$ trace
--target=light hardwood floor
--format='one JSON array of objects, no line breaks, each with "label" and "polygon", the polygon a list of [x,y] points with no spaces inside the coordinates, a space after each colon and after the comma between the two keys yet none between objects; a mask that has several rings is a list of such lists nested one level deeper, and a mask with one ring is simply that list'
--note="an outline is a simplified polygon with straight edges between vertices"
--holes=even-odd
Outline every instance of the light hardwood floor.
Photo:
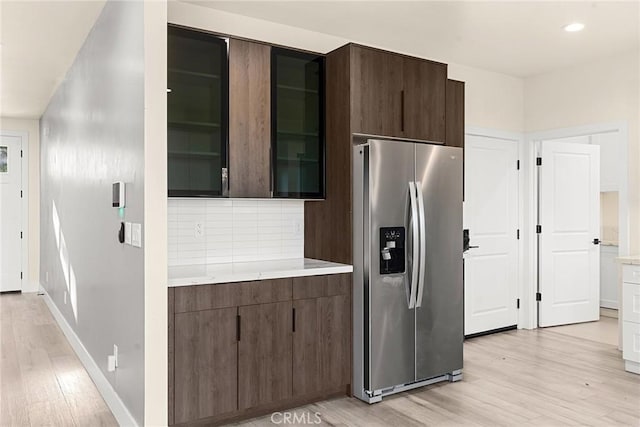
[{"label": "light hardwood floor", "polygon": [[[548,329],[511,331],[467,340],[464,347],[464,380],[456,383],[443,383],[389,397],[377,404],[370,406],[355,399],[342,398],[298,408],[294,411],[298,416],[313,420],[315,412],[319,413],[324,425],[345,426],[392,426],[399,427],[445,425],[522,426],[560,426],[573,425],[604,426],[621,425],[640,426],[640,376],[625,372],[621,356],[615,346],[558,333]],[[261,426],[271,424],[270,415],[236,424],[240,426]],[[277,415],[276,422],[283,416]]]},{"label": "light hardwood floor", "polygon": [[118,426],[116,421],[97,389],[53,318],[42,297],[32,294],[2,294],[0,298],[0,426]]},{"label": "light hardwood floor", "polygon": [[559,326],[547,328],[550,331],[561,334],[594,341],[615,346],[618,346],[618,319],[616,318],[601,315],[600,320],[598,321]]},{"label": "light hardwood floor", "polygon": [[[386,398],[382,403],[367,405],[355,399],[342,398],[309,405],[290,411],[313,422],[317,411],[323,425],[346,426],[385,426],[404,427],[432,425],[545,426],[584,425],[602,426],[621,425],[640,426],[640,376],[625,372],[620,354],[614,346],[558,333],[548,328],[534,331],[512,331],[465,341],[464,381],[454,383],[443,383]],[[88,426],[117,425],[115,420],[50,314],[42,298],[35,295],[10,295],[0,295],[0,426]],[[236,424],[244,426],[273,425],[270,415]],[[281,421],[283,415],[275,415],[275,421]]]}]

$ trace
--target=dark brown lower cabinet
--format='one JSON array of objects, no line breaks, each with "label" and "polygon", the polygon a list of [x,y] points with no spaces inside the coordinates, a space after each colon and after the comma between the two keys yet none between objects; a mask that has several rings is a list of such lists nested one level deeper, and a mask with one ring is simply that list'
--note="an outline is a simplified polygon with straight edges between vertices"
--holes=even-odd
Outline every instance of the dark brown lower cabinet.
[{"label": "dark brown lower cabinet", "polygon": [[296,328],[293,334],[293,393],[296,395],[302,395],[317,391],[322,380],[321,369],[320,341],[317,335],[320,326],[319,317],[319,298],[296,300],[293,305]]},{"label": "dark brown lower cabinet", "polygon": [[177,287],[169,289],[169,425],[215,425],[298,406],[332,396],[348,393],[351,373],[351,274],[330,275],[226,284]]},{"label": "dark brown lower cabinet", "polygon": [[293,395],[304,395],[316,393],[329,392],[337,389],[342,385],[349,383],[350,361],[351,354],[350,341],[350,311],[348,294],[335,296],[297,300],[293,304],[295,320],[295,331],[293,335]]},{"label": "dark brown lower cabinet", "polygon": [[291,301],[276,303],[245,306],[239,308],[240,324],[240,334],[238,360],[238,405],[241,410],[290,398],[292,393],[291,381],[292,325],[292,308]]},{"label": "dark brown lower cabinet", "polygon": [[237,378],[238,348],[236,337],[236,324],[237,307],[175,314],[175,424],[237,411]]}]

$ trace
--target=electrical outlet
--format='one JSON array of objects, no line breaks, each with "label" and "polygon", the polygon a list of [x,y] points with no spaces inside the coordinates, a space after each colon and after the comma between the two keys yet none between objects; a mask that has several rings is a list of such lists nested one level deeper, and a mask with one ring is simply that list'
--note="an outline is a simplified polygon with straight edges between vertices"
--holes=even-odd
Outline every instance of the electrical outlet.
[{"label": "electrical outlet", "polygon": [[204,236],[204,231],[203,224],[200,222],[196,222],[194,228],[195,239],[202,239]]},{"label": "electrical outlet", "polygon": [[297,238],[303,237],[302,236],[303,230],[303,226],[301,221],[300,220],[297,220],[293,221],[293,236]]},{"label": "electrical outlet", "polygon": [[108,372],[113,372],[117,369],[118,365],[118,347],[114,343],[113,348],[113,353],[112,355],[108,355],[107,360],[107,368]]}]

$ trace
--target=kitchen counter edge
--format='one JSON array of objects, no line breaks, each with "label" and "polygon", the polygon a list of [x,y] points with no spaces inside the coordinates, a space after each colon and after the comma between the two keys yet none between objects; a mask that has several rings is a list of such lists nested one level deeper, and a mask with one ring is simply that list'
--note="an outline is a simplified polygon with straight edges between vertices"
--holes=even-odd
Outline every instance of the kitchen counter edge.
[{"label": "kitchen counter edge", "polygon": [[640,265],[640,255],[635,255],[633,256],[625,256],[616,258],[616,261],[622,264]]},{"label": "kitchen counter edge", "polygon": [[199,277],[185,277],[168,279],[168,287],[176,287],[230,283],[288,278],[349,273],[353,273],[353,266],[349,265],[330,262],[326,262],[326,265],[309,268],[281,269],[277,270],[257,272],[235,273],[223,273],[215,276]]}]

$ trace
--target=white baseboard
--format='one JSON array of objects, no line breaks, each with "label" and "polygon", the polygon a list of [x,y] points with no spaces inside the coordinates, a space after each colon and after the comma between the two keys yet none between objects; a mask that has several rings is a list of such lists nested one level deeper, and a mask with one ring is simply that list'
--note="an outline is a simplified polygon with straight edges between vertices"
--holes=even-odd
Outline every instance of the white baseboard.
[{"label": "white baseboard", "polygon": [[618,301],[610,300],[602,300],[601,298],[600,303],[600,307],[602,307],[610,309],[618,309]]},{"label": "white baseboard", "polygon": [[72,347],[98,389],[120,426],[138,426],[136,421],[91,356],[46,291],[41,287],[42,293],[45,301],[49,309]]}]

